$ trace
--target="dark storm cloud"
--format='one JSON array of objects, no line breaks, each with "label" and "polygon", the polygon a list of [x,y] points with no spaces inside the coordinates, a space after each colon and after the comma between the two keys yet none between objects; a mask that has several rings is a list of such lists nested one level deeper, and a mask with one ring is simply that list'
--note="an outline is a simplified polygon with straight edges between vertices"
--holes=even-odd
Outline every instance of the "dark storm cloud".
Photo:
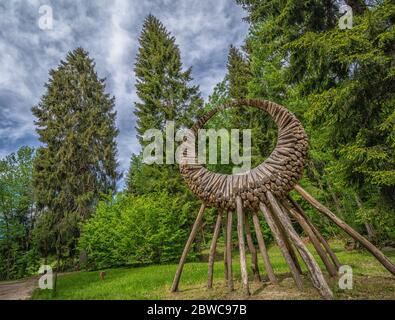
[{"label": "dark storm cloud", "polygon": [[[122,171],[127,169],[131,153],[139,151],[134,128],[135,123],[132,112],[133,102],[137,100],[134,85],[133,65],[138,46],[138,37],[145,16],[150,13],[155,14],[175,37],[182,53],[184,68],[192,66],[195,83],[199,84],[204,97],[207,97],[215,84],[222,80],[225,73],[227,51],[230,44],[241,45],[248,26],[241,20],[243,13],[233,0],[205,1],[184,0],[174,1],[165,0],[147,1],[136,0],[66,1],[15,0],[0,2],[0,157],[15,150],[22,145],[27,144],[37,146],[38,142],[30,109],[37,103],[44,92],[44,85],[48,78],[48,70],[56,67],[69,51],[79,46],[84,47],[95,61],[99,76],[107,78],[107,91],[116,96],[117,122],[120,132],[118,139],[119,159]],[[39,9],[41,5],[50,5],[53,9],[54,21],[52,30],[41,30],[38,25]]]}]

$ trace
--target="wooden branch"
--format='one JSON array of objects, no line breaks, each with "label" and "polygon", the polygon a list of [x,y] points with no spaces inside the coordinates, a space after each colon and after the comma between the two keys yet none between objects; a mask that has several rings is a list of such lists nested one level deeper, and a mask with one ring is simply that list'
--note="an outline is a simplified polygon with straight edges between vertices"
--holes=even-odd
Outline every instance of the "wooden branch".
[{"label": "wooden branch", "polygon": [[362,244],[368,251],[372,253],[381,264],[389,271],[395,276],[395,265],[376,247],[365,238],[343,221],[327,208],[320,203],[299,185],[295,185],[295,190],[308,202],[319,211],[332,221],[339,227],[347,233],[354,239]]},{"label": "wooden branch", "polygon": [[340,270],[339,269],[341,265],[336,255],[331,248],[329,244],[323,236],[308,217],[305,213],[301,206],[290,196],[288,194],[288,199],[289,199],[293,206],[306,221],[309,225],[323,246],[330,257],[332,261],[336,267],[336,270]]},{"label": "wooden branch", "polygon": [[234,289],[233,277],[232,262],[232,226],[233,214],[231,210],[228,210],[227,219],[226,241],[227,261],[228,273],[227,271],[228,279],[227,283],[229,290],[233,291]]},{"label": "wooden branch", "polygon": [[253,216],[253,220],[255,231],[257,237],[259,249],[261,253],[264,263],[268,276],[269,280],[274,284],[277,284],[277,280],[272,267],[268,253],[264,240],[262,233],[261,228],[259,221],[259,219],[255,211],[253,211],[252,216]]},{"label": "wooden branch", "polygon": [[224,274],[225,284],[227,284],[228,280],[228,270],[227,251],[227,226],[228,212],[226,212],[226,216],[224,220],[223,221],[223,225],[224,243]]},{"label": "wooden branch", "polygon": [[216,225],[215,226],[212,240],[210,248],[208,266],[208,279],[207,288],[210,289],[212,288],[213,278],[213,273],[215,257],[216,249],[220,231],[222,219],[222,211],[220,211],[217,217]]},{"label": "wooden branch", "polygon": [[260,209],[263,214],[280,249],[290,269],[295,282],[300,291],[303,289],[303,285],[300,272],[296,266],[294,261],[290,254],[282,234],[275,222],[269,209],[264,203],[260,203]]},{"label": "wooden branch", "polygon": [[247,243],[251,256],[252,262],[251,266],[254,276],[254,280],[257,282],[261,282],[261,278],[260,276],[258,263],[257,252],[254,245],[249,223],[247,214],[244,215],[244,220],[246,235]]},{"label": "wooden branch", "polygon": [[249,289],[248,278],[245,247],[244,234],[244,227],[243,229],[244,223],[242,203],[242,199],[238,196],[236,197],[237,219],[237,227],[239,243],[240,261],[240,265],[242,280],[242,289],[244,294],[246,295],[250,295]]},{"label": "wooden branch", "polygon": [[171,292],[176,292],[178,289],[178,287],[180,279],[185,262],[190,249],[195,238],[203,217],[204,213],[206,207],[204,203],[201,206],[198,214],[195,221],[188,239],[183,251],[173,282],[171,290]]},{"label": "wooden branch", "polygon": [[322,296],[326,299],[330,299],[334,296],[328,285],[325,279],[319,266],[312,255],[307,248],[294,229],[289,219],[286,215],[282,210],[276,198],[272,194],[271,192],[267,192],[267,196],[274,213],[278,216],[279,220],[288,234],[290,238],[294,243],[305,263],[310,273],[313,284],[318,290]]},{"label": "wooden branch", "polygon": [[268,210],[271,214],[272,218],[278,229],[290,255],[296,267],[300,274],[304,274],[301,267],[296,253],[287,233],[280,221],[279,221],[277,216],[272,212],[274,211]]},{"label": "wooden branch", "polygon": [[282,204],[285,209],[285,211],[291,214],[293,218],[297,221],[309,238],[317,252],[323,262],[331,277],[337,276],[337,271],[336,267],[329,258],[315,234],[311,228],[305,220],[299,213],[299,212],[289,207],[283,200]]}]

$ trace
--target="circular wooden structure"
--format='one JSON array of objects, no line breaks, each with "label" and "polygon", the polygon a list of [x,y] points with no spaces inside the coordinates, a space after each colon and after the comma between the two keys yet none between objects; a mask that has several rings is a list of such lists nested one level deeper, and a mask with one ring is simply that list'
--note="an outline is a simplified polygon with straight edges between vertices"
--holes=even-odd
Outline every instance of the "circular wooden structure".
[{"label": "circular wooden structure", "polygon": [[[395,266],[383,253],[372,244],[305,191],[298,183],[303,174],[304,165],[308,150],[308,138],[299,120],[284,107],[269,101],[255,100],[235,100],[213,109],[197,121],[192,128],[192,133],[196,138],[199,130],[217,113],[227,108],[247,106],[258,108],[267,113],[274,121],[278,128],[278,140],[275,149],[263,163],[245,173],[234,175],[228,175],[211,172],[198,162],[197,158],[183,154],[180,163],[180,171],[189,187],[203,202],[183,252],[172,286],[172,292],[177,291],[183,267],[188,253],[201,223],[206,206],[219,209],[209,256],[208,279],[208,288],[212,288],[214,260],[215,253],[222,222],[224,219],[226,244],[224,257],[225,267],[225,276],[229,289],[233,291],[232,256],[232,237],[233,211],[237,212],[237,225],[243,293],[249,295],[248,273],[246,257],[246,242],[252,257],[251,266],[255,281],[261,281],[258,265],[258,254],[251,234],[249,218],[251,218],[255,230],[259,251],[262,256],[269,280],[273,283],[278,283],[272,268],[260,227],[259,216],[265,219],[290,269],[297,287],[302,290],[302,272],[296,255],[297,251],[306,265],[311,280],[314,286],[325,299],[330,299],[333,295],[317,262],[293,227],[292,219],[299,224],[309,238],[331,277],[336,277],[340,263],[328,243],[304,213],[302,209],[289,195],[290,190],[295,190],[308,202],[371,252],[391,273],[395,275]],[[189,143],[195,143],[192,138]],[[194,144],[189,147],[195,148]]]}]

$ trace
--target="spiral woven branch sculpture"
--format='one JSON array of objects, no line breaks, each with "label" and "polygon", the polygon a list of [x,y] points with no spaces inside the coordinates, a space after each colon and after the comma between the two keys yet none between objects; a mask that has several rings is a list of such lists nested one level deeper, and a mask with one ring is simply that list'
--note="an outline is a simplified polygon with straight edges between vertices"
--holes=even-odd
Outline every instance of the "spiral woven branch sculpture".
[{"label": "spiral woven branch sculpture", "polygon": [[[332,293],[319,266],[293,227],[291,217],[299,224],[309,238],[331,277],[335,277],[340,266],[338,259],[324,238],[304,213],[301,207],[289,196],[289,192],[294,189],[308,202],[371,252],[391,273],[395,275],[395,265],[377,248],[305,191],[298,183],[303,174],[304,165],[308,150],[308,138],[299,120],[284,107],[269,101],[251,100],[236,100],[213,109],[195,123],[191,129],[194,136],[197,137],[198,132],[215,114],[228,108],[246,106],[254,107],[266,112],[274,121],[278,128],[278,139],[276,147],[268,158],[261,164],[246,173],[235,175],[228,175],[211,172],[198,162],[195,156],[191,157],[185,153],[180,162],[180,171],[189,187],[203,202],[183,252],[172,286],[172,292],[177,291],[180,278],[186,258],[201,223],[206,207],[215,207],[219,210],[209,255],[208,288],[212,287],[215,250],[221,227],[222,220],[225,220],[225,234],[226,244],[224,257],[225,263],[225,276],[229,289],[233,291],[232,258],[232,236],[233,210],[237,211],[237,225],[243,292],[249,296],[248,274],[245,247],[245,235],[249,250],[252,256],[252,269],[256,282],[261,280],[258,268],[257,255],[250,229],[249,216],[252,218],[258,245],[269,279],[273,284],[278,282],[272,268],[260,227],[258,212],[265,219],[290,269],[297,287],[302,290],[303,286],[301,271],[295,251],[299,253],[309,272],[310,279],[324,299],[332,299]],[[195,143],[193,138],[186,143]],[[193,144],[189,148],[196,148]],[[222,218],[226,213],[226,219]]]}]

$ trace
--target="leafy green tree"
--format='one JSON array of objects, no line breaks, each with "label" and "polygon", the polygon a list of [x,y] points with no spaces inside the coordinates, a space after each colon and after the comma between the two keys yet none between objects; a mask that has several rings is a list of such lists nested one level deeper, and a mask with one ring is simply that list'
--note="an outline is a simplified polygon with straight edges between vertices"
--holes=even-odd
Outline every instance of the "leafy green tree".
[{"label": "leafy green tree", "polygon": [[80,47],[68,54],[66,60],[61,62],[57,68],[50,71],[50,78],[46,86],[47,90],[38,105],[31,109],[36,118],[37,133],[43,146],[38,149],[34,164],[33,183],[39,216],[48,215],[45,219],[47,225],[46,229],[52,230],[55,234],[55,241],[54,245],[58,259],[64,256],[73,256],[79,232],[79,223],[90,216],[94,211],[100,197],[114,192],[119,175],[117,171],[116,152],[116,144],[115,139],[118,133],[115,124],[114,98],[105,92],[105,80],[98,77],[93,60],[89,58],[88,53]]},{"label": "leafy green tree", "polygon": [[[185,202],[182,198],[162,192],[154,194],[135,196],[128,194],[118,194],[116,198],[100,202],[95,215],[84,224],[79,244],[80,249],[86,250],[89,259],[88,266],[92,269],[119,266],[174,262],[178,260],[189,233],[189,219],[190,211],[194,209],[189,202]],[[194,257],[193,252],[189,257]]]},{"label": "leafy green tree", "polygon": [[32,169],[34,154],[34,149],[27,147],[21,147],[17,153],[13,153],[0,160],[0,279],[13,279],[22,277],[30,274],[37,265],[37,261],[32,246],[31,235],[34,224],[34,207],[32,187]]}]

